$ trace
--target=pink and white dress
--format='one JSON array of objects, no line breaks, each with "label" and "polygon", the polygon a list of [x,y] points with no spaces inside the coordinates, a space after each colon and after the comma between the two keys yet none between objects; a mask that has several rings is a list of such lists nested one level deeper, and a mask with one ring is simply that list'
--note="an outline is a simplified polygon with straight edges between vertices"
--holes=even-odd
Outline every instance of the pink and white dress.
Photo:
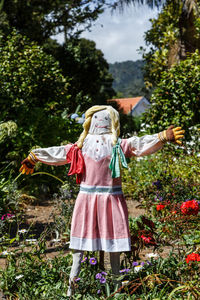
[{"label": "pink and white dress", "polygon": [[[119,252],[130,251],[130,237],[128,219],[128,212],[126,202],[122,191],[121,182],[121,178],[112,178],[109,166],[112,150],[112,134],[88,134],[83,143],[82,152],[85,164],[85,171],[80,186],[80,191],[77,197],[73,213],[71,228],[70,248],[72,249],[92,251],[101,250],[108,252]],[[121,147],[126,157],[147,155],[155,152],[162,147],[162,143],[158,138],[158,134],[146,135],[140,138],[135,136],[127,139],[122,139],[121,143]],[[67,144],[69,145],[54,147],[37,149],[32,151],[36,156],[38,160],[46,164],[53,165],[62,165],[66,164],[66,156],[72,144]]]}]

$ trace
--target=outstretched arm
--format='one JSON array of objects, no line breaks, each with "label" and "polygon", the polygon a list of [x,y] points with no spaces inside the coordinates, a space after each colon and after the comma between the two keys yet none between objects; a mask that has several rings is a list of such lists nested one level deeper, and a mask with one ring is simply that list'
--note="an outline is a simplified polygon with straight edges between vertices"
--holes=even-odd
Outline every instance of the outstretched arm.
[{"label": "outstretched arm", "polygon": [[145,135],[141,137],[134,136],[128,139],[127,138],[127,143],[128,149],[127,147],[128,153],[129,151],[128,156],[143,156],[151,154],[156,152],[163,147],[163,145],[167,142],[173,142],[179,144],[181,144],[180,138],[181,140],[184,136],[184,130],[182,130],[180,126],[175,128],[172,124],[168,129],[164,131],[157,134],[149,135]]},{"label": "outstretched arm", "polygon": [[68,146],[57,146],[46,148],[41,148],[33,150],[30,154],[33,153],[38,161],[39,161],[45,164],[52,165],[63,165],[67,163],[66,158],[67,153],[69,150],[71,145],[66,145]]},{"label": "outstretched arm", "polygon": [[33,173],[35,164],[39,161],[45,164],[52,165],[57,165],[55,166],[67,164],[67,161],[66,156],[68,152],[72,145],[73,144],[68,144],[70,145],[62,146],[57,146],[46,148],[40,148],[32,150],[26,159],[22,161],[22,165],[20,169],[20,172],[28,174],[32,174]]}]

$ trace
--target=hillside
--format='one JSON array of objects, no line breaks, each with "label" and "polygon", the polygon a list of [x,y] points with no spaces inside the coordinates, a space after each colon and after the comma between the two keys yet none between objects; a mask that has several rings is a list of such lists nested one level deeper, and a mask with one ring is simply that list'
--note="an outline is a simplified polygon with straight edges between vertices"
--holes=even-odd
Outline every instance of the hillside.
[{"label": "hillside", "polygon": [[121,62],[117,62],[113,64],[109,64],[109,70],[112,75],[114,79],[113,86],[116,92],[120,93],[121,98],[122,97],[130,97],[144,95],[145,93],[144,88],[145,88],[144,84],[143,73],[142,68],[143,70],[144,63],[142,60],[132,61],[128,60],[130,61]]}]

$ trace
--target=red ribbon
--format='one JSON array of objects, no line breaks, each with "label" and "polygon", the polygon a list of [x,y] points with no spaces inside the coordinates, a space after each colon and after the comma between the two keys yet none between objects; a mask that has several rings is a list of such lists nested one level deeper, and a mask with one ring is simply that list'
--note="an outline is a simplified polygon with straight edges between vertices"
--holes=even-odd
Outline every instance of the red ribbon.
[{"label": "red ribbon", "polygon": [[70,170],[69,169],[68,175],[70,175],[77,174],[76,179],[76,183],[80,184],[82,178],[83,172],[84,174],[85,166],[83,156],[81,151],[75,143],[70,149],[67,154],[66,159],[67,159],[67,163],[71,163]]}]

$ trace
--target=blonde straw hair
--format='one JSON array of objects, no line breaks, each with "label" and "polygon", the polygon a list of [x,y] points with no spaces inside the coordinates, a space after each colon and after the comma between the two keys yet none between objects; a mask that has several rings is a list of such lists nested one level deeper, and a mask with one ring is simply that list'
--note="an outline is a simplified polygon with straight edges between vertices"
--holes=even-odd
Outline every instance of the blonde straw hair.
[{"label": "blonde straw hair", "polygon": [[92,106],[92,107],[86,111],[85,116],[85,122],[83,123],[83,127],[84,129],[77,142],[77,146],[81,149],[83,145],[83,143],[88,133],[90,127],[91,121],[93,114],[99,111],[107,109],[106,110],[109,112],[111,120],[111,125],[112,141],[114,146],[117,142],[117,139],[120,134],[120,128],[119,117],[119,113],[111,106],[102,105],[98,106]]}]

